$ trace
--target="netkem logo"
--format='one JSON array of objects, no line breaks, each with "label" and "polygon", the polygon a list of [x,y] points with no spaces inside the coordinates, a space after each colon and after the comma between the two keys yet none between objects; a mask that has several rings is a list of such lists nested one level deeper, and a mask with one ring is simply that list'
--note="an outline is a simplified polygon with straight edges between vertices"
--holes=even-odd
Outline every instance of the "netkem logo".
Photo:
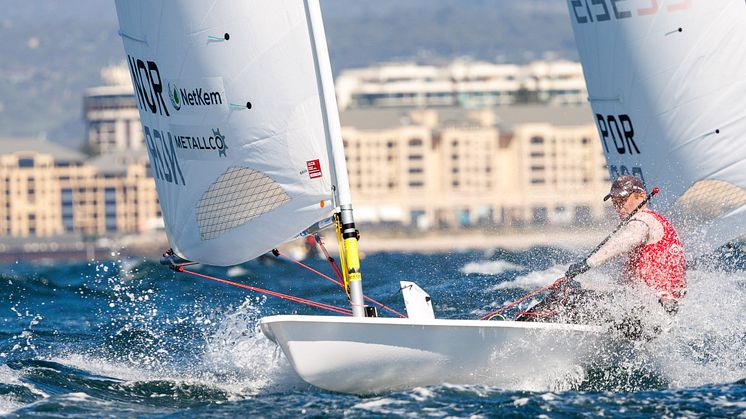
[{"label": "netkem logo", "polygon": [[179,95],[178,89],[174,83],[169,82],[168,84],[169,94],[169,98],[172,105],[177,112],[181,109],[181,101]]},{"label": "netkem logo", "polygon": [[224,103],[222,91],[212,91],[199,87],[190,89],[184,88],[179,88],[175,82],[169,82],[168,87],[169,91],[168,95],[173,108],[178,111],[185,107],[212,106],[221,105]]}]

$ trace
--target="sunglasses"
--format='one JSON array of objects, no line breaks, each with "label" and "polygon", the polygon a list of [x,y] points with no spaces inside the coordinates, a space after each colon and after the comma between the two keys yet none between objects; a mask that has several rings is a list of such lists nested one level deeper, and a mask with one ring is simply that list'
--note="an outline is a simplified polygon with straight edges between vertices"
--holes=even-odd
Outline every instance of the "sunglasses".
[{"label": "sunglasses", "polygon": [[612,204],[616,207],[622,207],[627,199],[629,197],[612,197]]}]

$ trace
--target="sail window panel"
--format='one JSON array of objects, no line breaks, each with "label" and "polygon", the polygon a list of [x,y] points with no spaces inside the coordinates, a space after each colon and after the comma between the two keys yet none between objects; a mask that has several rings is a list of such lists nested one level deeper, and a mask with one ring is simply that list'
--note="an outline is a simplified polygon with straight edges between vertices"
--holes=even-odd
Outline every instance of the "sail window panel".
[{"label": "sail window panel", "polygon": [[218,237],[252,220],[277,208],[290,200],[286,192],[273,180],[259,172],[249,168],[237,167],[231,167],[215,182],[201,198],[196,205],[196,216],[202,240],[210,240]]},{"label": "sail window panel", "polygon": [[695,183],[678,199],[672,208],[672,213],[689,218],[696,219],[700,221],[708,221],[712,220],[746,204],[746,190],[738,186],[728,182],[717,180],[704,180]]}]

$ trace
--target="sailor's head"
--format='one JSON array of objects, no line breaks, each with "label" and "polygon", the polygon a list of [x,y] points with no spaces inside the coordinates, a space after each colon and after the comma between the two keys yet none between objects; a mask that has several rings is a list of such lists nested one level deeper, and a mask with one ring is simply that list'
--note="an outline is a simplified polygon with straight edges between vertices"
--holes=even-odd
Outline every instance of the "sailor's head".
[{"label": "sailor's head", "polygon": [[604,201],[611,199],[615,209],[621,218],[625,218],[628,215],[643,201],[648,197],[644,187],[642,180],[634,176],[626,175],[619,177],[613,182],[609,193],[604,197]]}]

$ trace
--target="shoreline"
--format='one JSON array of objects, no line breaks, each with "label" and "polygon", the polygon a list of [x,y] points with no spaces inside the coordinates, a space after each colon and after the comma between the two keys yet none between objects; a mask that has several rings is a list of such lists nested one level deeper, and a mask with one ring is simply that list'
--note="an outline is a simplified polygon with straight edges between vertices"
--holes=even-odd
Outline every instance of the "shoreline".
[{"label": "shoreline", "polygon": [[[510,250],[522,250],[537,246],[546,246],[573,250],[593,247],[603,239],[608,232],[597,228],[561,228],[549,226],[545,229],[534,228],[503,230],[461,230],[416,232],[396,230],[363,230],[359,244],[361,256],[385,252],[396,252],[422,254],[474,251],[486,251],[498,248]],[[123,236],[116,238],[104,238],[96,242],[69,242],[63,246],[58,238],[31,240],[0,252],[0,264],[10,264],[19,261],[98,261],[125,258],[140,258],[153,261],[157,261],[164,250],[168,249],[168,243],[164,232],[152,232],[144,234]],[[295,240],[279,246],[279,249],[298,258],[304,257],[307,250],[303,240]],[[325,243],[331,244],[335,241],[333,232],[326,232],[322,236]],[[327,250],[336,254],[336,246],[329,245]]]},{"label": "shoreline", "polygon": [[360,252],[371,254],[383,252],[438,253],[486,250],[498,248],[510,250],[523,250],[538,246],[544,246],[571,249],[591,248],[601,241],[607,233],[603,231],[586,229],[578,230],[565,230],[549,229],[545,231],[532,230],[524,231],[496,232],[473,231],[446,233],[427,233],[420,235],[407,237],[387,236],[371,233],[362,236],[359,243]]}]

